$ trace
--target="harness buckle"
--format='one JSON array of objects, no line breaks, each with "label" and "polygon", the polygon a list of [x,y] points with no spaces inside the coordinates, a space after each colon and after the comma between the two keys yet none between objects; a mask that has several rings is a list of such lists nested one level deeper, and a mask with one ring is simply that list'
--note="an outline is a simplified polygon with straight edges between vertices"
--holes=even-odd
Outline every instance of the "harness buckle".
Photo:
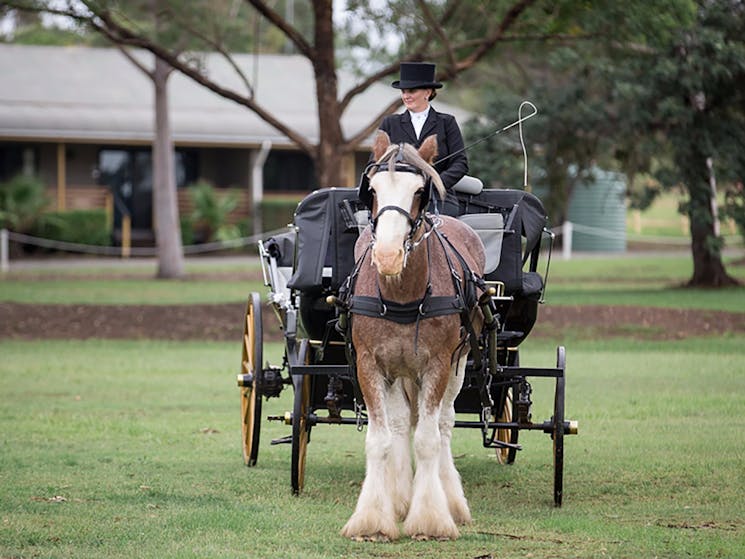
[{"label": "harness buckle", "polygon": [[356,417],[356,428],[358,432],[362,432],[364,427],[363,406],[358,403],[355,397],[353,404]]}]

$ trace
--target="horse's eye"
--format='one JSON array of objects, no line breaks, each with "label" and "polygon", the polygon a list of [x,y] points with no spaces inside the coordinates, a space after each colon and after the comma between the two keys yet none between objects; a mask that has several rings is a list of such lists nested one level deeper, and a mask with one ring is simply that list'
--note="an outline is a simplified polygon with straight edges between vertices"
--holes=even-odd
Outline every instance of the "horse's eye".
[{"label": "horse's eye", "polygon": [[425,190],[424,188],[420,188],[415,192],[415,196],[420,196],[420,197],[424,194]]}]

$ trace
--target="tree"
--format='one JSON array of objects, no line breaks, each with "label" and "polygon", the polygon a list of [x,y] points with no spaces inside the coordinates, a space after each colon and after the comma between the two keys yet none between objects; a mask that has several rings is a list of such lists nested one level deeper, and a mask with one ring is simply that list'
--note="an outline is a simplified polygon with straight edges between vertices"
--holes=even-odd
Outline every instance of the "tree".
[{"label": "tree", "polygon": [[[189,47],[219,52],[230,61],[243,80],[245,91],[238,91],[212,79],[190,51],[182,51],[137,24],[130,4],[111,0],[69,0],[65,3],[37,0],[15,0],[12,4],[26,9],[66,15],[89,26],[119,45],[144,48],[205,87],[246,107],[287,137],[314,160],[319,185],[343,184],[342,165],[345,158],[374,131],[382,117],[401,105],[397,97],[360,129],[345,135],[341,127],[342,116],[354,98],[376,82],[397,72],[399,60],[430,60],[438,63],[440,81],[454,80],[475,66],[499,46],[526,40],[538,45],[551,41],[573,41],[593,39],[611,48],[621,44],[620,50],[645,53],[650,60],[661,53],[658,47],[669,39],[691,11],[692,0],[631,0],[621,3],[610,0],[590,0],[586,2],[529,0],[451,0],[447,1],[399,0],[377,3],[349,0],[344,32],[334,26],[332,0],[312,0],[311,25],[298,25],[278,12],[266,0],[244,0],[244,5],[252,9],[241,14],[249,19],[258,16],[292,45],[297,53],[307,58],[313,67],[318,111],[319,141],[315,143],[298,132],[279,115],[271,114],[253,94],[251,83],[232,59],[224,36],[193,24],[183,14],[210,14],[212,4],[203,0],[162,0],[161,12],[195,40]],[[345,62],[363,59],[357,66],[359,78],[358,84],[342,94],[338,89],[336,40],[338,31],[348,49],[361,48],[368,56],[346,57]],[[553,161],[562,160],[562,147],[557,144]],[[697,241],[698,232],[692,250],[697,251],[709,245]],[[622,113],[616,113],[615,122],[622,121]],[[393,46],[374,49],[376,43]],[[622,107],[621,102],[614,102],[612,107]],[[619,92],[608,88],[611,95]]]},{"label": "tree", "polygon": [[610,100],[609,84],[598,65],[598,46],[586,44],[555,48],[544,58],[522,61],[520,74],[506,87],[484,93],[485,104],[483,116],[468,123],[465,128],[470,138],[486,137],[493,131],[517,119],[517,108],[523,99],[534,100],[538,105],[538,115],[524,123],[523,139],[528,156],[528,181],[526,185],[524,174],[524,159],[517,128],[496,136],[468,154],[471,172],[489,184],[510,188],[532,187],[540,195],[553,224],[560,224],[565,220],[570,196],[576,183],[587,176],[600,161],[609,162],[617,129]]},{"label": "tree", "polygon": [[[167,89],[168,80],[173,70],[166,62],[154,55],[151,69],[122,45],[118,45],[124,55],[152,81],[154,96],[154,140],[152,146],[153,190],[153,206],[155,214],[155,234],[158,259],[157,278],[178,278],[184,276],[184,260],[178,206],[174,159],[175,155],[171,131],[169,111],[169,101]],[[146,0],[140,7],[142,13],[150,15],[150,21],[143,24],[151,26],[155,35],[164,33],[158,0]]]},{"label": "tree", "polygon": [[[745,27],[745,5],[738,0],[699,0],[694,26],[681,31],[670,44],[667,56],[649,60],[646,69],[649,80],[646,100],[653,109],[651,125],[663,131],[670,144],[673,166],[664,169],[667,184],[681,183],[688,194],[688,200],[683,209],[689,217],[694,269],[688,285],[712,287],[734,285],[739,282],[727,274],[721,256],[723,241],[718,229],[716,183],[726,181],[731,185],[728,199],[734,208],[742,194],[741,186],[745,170],[743,147],[745,143],[745,39],[742,32]],[[736,188],[739,181],[740,187],[739,197]]]},{"label": "tree", "polygon": [[[661,188],[680,188],[687,196],[680,209],[689,216],[694,271],[688,285],[716,287],[737,283],[726,272],[721,256],[723,241],[717,228],[717,200],[714,186],[725,190],[725,212],[739,223],[745,222],[742,184],[745,167],[745,114],[744,83],[745,49],[741,31],[745,26],[742,3],[735,0],[701,0],[687,15],[684,5],[678,17],[656,28],[641,28],[642,32],[622,40],[583,42],[551,50],[536,68],[536,58],[521,61],[521,71],[505,75],[506,86],[492,97],[487,113],[495,122],[504,121],[506,107],[515,107],[519,98],[536,99],[542,111],[540,117],[526,123],[527,137],[532,146],[533,182],[551,185],[546,203],[552,216],[563,216],[574,178],[596,162],[625,170],[631,185],[640,173],[651,174],[654,191],[646,187],[634,189],[636,203],[647,204]],[[472,166],[487,177],[491,166],[500,178],[522,183],[522,156],[516,143],[499,136],[487,147],[472,155]],[[490,128],[478,124],[473,133],[483,134]]]}]

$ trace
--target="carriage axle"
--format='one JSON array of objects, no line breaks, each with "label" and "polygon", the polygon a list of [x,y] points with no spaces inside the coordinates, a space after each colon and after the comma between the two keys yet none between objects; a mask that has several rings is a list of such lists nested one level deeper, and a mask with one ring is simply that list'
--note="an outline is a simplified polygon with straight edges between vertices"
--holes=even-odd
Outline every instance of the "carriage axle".
[{"label": "carriage axle", "polygon": [[[498,422],[490,422],[486,423],[479,421],[456,420],[455,427],[460,428],[466,428],[483,429],[486,424],[487,429],[497,429],[508,430],[512,429],[534,431],[541,431],[547,434],[552,434],[555,426],[553,418],[540,423]],[[568,420],[563,422],[563,431],[565,435],[577,435],[579,430],[577,420]],[[507,447],[511,446],[507,443],[500,443]]]}]

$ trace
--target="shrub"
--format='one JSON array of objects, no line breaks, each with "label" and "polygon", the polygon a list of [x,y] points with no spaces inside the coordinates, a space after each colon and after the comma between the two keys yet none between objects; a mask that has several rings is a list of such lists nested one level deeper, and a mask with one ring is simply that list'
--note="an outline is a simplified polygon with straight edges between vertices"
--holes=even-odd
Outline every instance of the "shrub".
[{"label": "shrub", "polygon": [[237,207],[238,199],[234,192],[218,193],[214,187],[206,182],[198,182],[188,187],[190,197],[193,203],[193,209],[189,217],[194,239],[205,241],[224,240],[234,239],[240,236],[238,228],[229,223],[229,214]]},{"label": "shrub", "polygon": [[92,209],[90,210],[73,210],[57,212],[48,212],[43,220],[35,230],[35,234],[44,238],[60,241],[90,245],[105,246],[109,245],[111,240],[106,211],[102,209]]},{"label": "shrub", "polygon": [[185,246],[191,245],[195,243],[195,234],[192,221],[189,215],[185,216],[183,214],[180,218],[180,225],[182,244]]},{"label": "shrub", "polygon": [[18,175],[8,181],[0,183],[0,226],[21,233],[29,233],[35,230],[45,218],[45,211],[49,202],[44,184],[37,178],[25,175]]},{"label": "shrub", "polygon": [[262,227],[264,231],[272,231],[284,228],[289,224],[293,222],[294,213],[301,198],[268,198],[261,201]]}]

